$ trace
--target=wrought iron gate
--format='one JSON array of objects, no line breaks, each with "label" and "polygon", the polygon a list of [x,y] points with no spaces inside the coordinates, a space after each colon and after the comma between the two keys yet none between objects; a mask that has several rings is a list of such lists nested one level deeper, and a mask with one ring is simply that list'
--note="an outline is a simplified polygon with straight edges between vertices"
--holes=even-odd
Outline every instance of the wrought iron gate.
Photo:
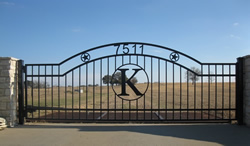
[{"label": "wrought iron gate", "polygon": [[114,122],[118,121],[123,122],[131,121],[148,122],[191,121],[207,121],[227,122],[236,119],[236,63],[203,63],[181,52],[162,46],[147,43],[133,42],[123,42],[104,45],[83,51],[65,60],[58,64],[25,64],[25,103],[24,108],[25,116],[27,121],[44,121],[67,122],[101,122],[110,121]]}]

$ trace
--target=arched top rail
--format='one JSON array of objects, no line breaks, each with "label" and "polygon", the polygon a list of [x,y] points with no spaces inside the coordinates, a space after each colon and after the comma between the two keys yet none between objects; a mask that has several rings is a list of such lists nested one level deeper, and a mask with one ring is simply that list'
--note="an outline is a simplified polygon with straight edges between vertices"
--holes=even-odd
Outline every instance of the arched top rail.
[{"label": "arched top rail", "polygon": [[[82,54],[98,49],[111,46],[130,45],[128,44],[138,45],[142,45],[147,46],[160,48],[166,50],[171,51],[186,57],[195,62],[201,65],[202,63],[196,59],[188,55],[176,50],[163,46],[149,43],[139,42],[120,42],[116,43],[112,43],[104,45],[99,46],[92,48],[86,50],[72,56],[59,63],[58,65],[61,65],[66,62]],[[124,48],[126,52],[126,47],[124,47]],[[116,55],[117,53],[118,49],[117,51],[116,49]],[[124,54],[129,54],[125,52]]]},{"label": "arched top rail", "polygon": [[[47,65],[60,66],[76,58],[77,57],[81,57],[81,62],[85,62],[85,60],[89,61],[95,58],[99,58],[103,56],[114,55],[133,55],[131,54],[138,55],[149,55],[156,56],[161,55],[161,57],[168,59],[171,61],[176,62],[180,59],[185,63],[186,63],[186,61],[192,61],[192,62],[197,64],[198,65],[234,65],[237,63],[203,63],[192,57],[186,54],[168,47],[163,46],[155,44],[140,42],[118,42],[116,43],[112,43],[99,46],[82,51],[64,60],[59,63],[33,64],[25,64],[28,65]],[[90,52],[99,50],[105,48],[107,48],[107,50],[103,51],[101,56],[97,56],[93,57],[92,54],[89,54]],[[160,49],[166,51],[168,51],[168,53],[164,52],[158,53],[160,54],[155,54],[156,50],[154,53],[153,51],[157,49]],[[187,59],[184,61],[183,58]],[[146,53],[145,49],[146,50],[148,51]],[[151,53],[148,52],[152,51],[151,52]],[[109,48],[112,47],[114,48]]]}]

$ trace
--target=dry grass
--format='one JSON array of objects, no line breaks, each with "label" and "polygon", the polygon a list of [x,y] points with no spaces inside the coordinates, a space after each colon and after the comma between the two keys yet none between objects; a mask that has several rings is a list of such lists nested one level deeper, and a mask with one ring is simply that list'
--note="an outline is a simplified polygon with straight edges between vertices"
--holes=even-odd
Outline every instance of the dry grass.
[{"label": "dry grass", "polygon": [[[76,92],[74,91],[80,87],[60,87],[56,87],[44,89],[28,89],[28,105],[38,106],[43,107],[53,107],[82,109],[86,109],[86,106],[89,109],[145,109],[163,109],[161,110],[168,109],[223,109],[235,108],[235,83],[220,83],[214,84],[202,83],[204,84],[198,83],[194,85],[185,83],[179,84],[181,83],[154,83],[151,85],[150,83],[147,91],[144,96],[143,96],[137,100],[130,100],[132,101],[123,100],[114,94],[113,90],[111,86],[81,87],[79,88],[83,90],[83,93]],[[127,93],[131,95],[125,98],[133,99],[137,97],[129,87],[127,87]],[[137,88],[141,91],[145,90],[146,84],[136,84]],[[228,111],[223,111],[224,117],[229,117],[229,113],[231,116],[235,116],[235,114]],[[114,91],[121,91],[121,86],[114,86]],[[45,111],[40,111],[40,116],[44,116]],[[33,116],[37,117],[37,111]],[[52,111],[46,111],[47,113]],[[33,101],[32,98],[32,94],[33,96]]]}]

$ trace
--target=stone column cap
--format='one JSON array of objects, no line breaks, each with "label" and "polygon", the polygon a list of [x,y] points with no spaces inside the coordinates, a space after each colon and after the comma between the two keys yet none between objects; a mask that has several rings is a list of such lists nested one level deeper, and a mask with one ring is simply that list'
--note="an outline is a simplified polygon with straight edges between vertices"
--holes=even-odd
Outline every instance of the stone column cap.
[{"label": "stone column cap", "polygon": [[16,61],[21,60],[13,57],[0,57],[0,60],[14,60]]}]

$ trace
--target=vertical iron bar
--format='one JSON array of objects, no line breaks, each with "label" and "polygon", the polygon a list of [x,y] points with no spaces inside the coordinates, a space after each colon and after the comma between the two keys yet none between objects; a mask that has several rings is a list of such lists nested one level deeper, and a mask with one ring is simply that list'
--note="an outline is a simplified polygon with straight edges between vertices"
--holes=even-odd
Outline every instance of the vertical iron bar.
[{"label": "vertical iron bar", "polygon": [[201,119],[203,119],[203,65],[201,65],[201,76],[202,74],[201,79]]},{"label": "vertical iron bar", "polygon": [[180,121],[182,118],[182,70],[180,66]]},{"label": "vertical iron bar", "polygon": [[93,121],[95,117],[95,60],[93,63]]},{"label": "vertical iron bar", "polygon": [[208,119],[210,119],[210,77],[211,79],[210,70],[210,65],[208,65],[208,73],[209,77],[208,84]]},{"label": "vertical iron bar", "polygon": [[[28,68],[26,64],[25,67],[25,99],[24,97],[25,101],[24,111],[25,109],[24,117],[28,118],[27,117],[27,109],[28,95],[28,88],[27,84],[28,86],[27,80],[27,76],[28,72],[27,68]],[[32,82],[32,91],[33,89],[33,80]],[[33,95],[31,98],[33,99]]]},{"label": "vertical iron bar", "polygon": [[47,91],[46,93],[47,89],[46,84],[47,83],[46,78],[46,73],[47,75],[46,71],[47,72],[46,70],[47,66],[45,64],[45,119],[47,119]]},{"label": "vertical iron bar", "polygon": [[243,83],[243,67],[244,59],[243,57],[239,57],[238,59],[237,57],[236,70],[236,118],[238,122],[239,125],[243,125],[243,86],[244,88]]},{"label": "vertical iron bar", "polygon": [[38,67],[38,110],[39,108],[38,113],[38,119],[40,119],[40,64]]},{"label": "vertical iron bar", "polygon": [[74,70],[72,70],[72,119],[74,119],[74,109],[73,111],[74,107]]},{"label": "vertical iron bar", "polygon": [[[60,66],[58,66],[58,117],[60,120]],[[45,83],[46,85],[46,82]]]},{"label": "vertical iron bar", "polygon": [[222,76],[223,74],[222,79],[222,119],[224,119],[224,65],[222,65]]},{"label": "vertical iron bar", "polygon": [[[109,120],[109,83],[108,81],[107,88],[107,93],[108,91],[107,98],[108,98],[107,101],[107,106],[108,110],[107,113],[108,111],[107,116],[107,120]],[[109,77],[109,56],[107,59],[107,73]]]},{"label": "vertical iron bar", "polygon": [[[194,119],[196,119],[196,81],[194,81]],[[196,75],[195,74],[195,76],[196,76]]]},{"label": "vertical iron bar", "polygon": [[[143,95],[144,101],[144,121],[146,118],[146,108],[145,103],[146,105],[146,99],[145,94]],[[146,61],[146,57],[144,55],[144,69],[146,72],[146,67],[145,63]]]},{"label": "vertical iron bar", "polygon": [[151,56],[151,119],[152,121],[152,117],[153,111],[152,113],[153,107],[153,61]]},{"label": "vertical iron bar", "polygon": [[159,117],[158,115],[158,120],[160,120],[160,59],[158,59],[158,111]]},{"label": "vertical iron bar", "polygon": [[[115,121],[116,119],[116,94],[114,94],[114,109],[115,107],[114,116]],[[115,66],[114,70],[116,70],[117,59],[115,55],[115,59],[114,68]]]},{"label": "vertical iron bar", "polygon": [[65,119],[67,119],[67,73],[65,76]]},{"label": "vertical iron bar", "polygon": [[231,75],[230,77],[231,73],[231,65],[229,65],[229,118],[231,121]]},{"label": "vertical iron bar", "polygon": [[124,104],[124,100],[122,98],[122,119],[123,121],[124,113],[123,114],[124,109],[123,104]]},{"label": "vertical iron bar", "polygon": [[[34,77],[33,79],[34,72],[33,68],[34,68],[32,64],[32,90],[31,94],[32,102],[32,108],[33,110],[34,102]],[[34,112],[32,112],[32,118],[34,118]],[[27,78],[26,81],[27,83]],[[26,71],[27,71],[27,70],[26,69]],[[26,74],[27,74],[27,73],[26,72]],[[26,86],[26,88],[27,88],[27,87]],[[27,100],[26,99],[26,101],[27,101]],[[27,104],[26,105],[27,107]]]},{"label": "vertical iron bar", "polygon": [[[18,63],[18,103],[19,111],[18,109],[19,113],[18,111],[19,120],[19,124],[24,124],[24,91],[23,93],[24,89],[24,85],[23,77],[23,73],[26,73],[27,75],[27,71],[24,71],[24,62],[23,60],[19,60]],[[27,81],[26,79],[25,84],[27,85]],[[27,88],[27,87],[26,85],[25,88]]]},{"label": "vertical iron bar", "polygon": [[187,71],[187,119],[189,119],[189,71]]},{"label": "vertical iron bar", "polygon": [[[217,100],[217,76],[215,76],[215,119],[217,119],[217,103],[218,105]],[[217,75],[217,65],[215,65],[215,75]]]},{"label": "vertical iron bar", "polygon": [[124,65],[124,55],[122,55],[122,65]]},{"label": "vertical iron bar", "polygon": [[79,119],[82,119],[80,118],[81,114],[81,65],[79,68]]},{"label": "vertical iron bar", "polygon": [[174,70],[174,63],[172,63],[173,65],[173,107],[172,118],[174,121],[174,117],[175,105],[174,106],[175,102],[174,97],[175,97],[174,92],[175,91],[174,84],[175,82],[174,77],[175,79],[174,73],[175,75]]},{"label": "vertical iron bar", "polygon": [[138,55],[136,55],[136,62],[138,66]]},{"label": "vertical iron bar", "polygon": [[[138,55],[136,55],[136,62],[138,66]],[[136,43],[135,46],[135,55],[137,53],[136,50]]]},{"label": "vertical iron bar", "polygon": [[102,119],[102,115],[101,117],[102,113],[102,58],[100,61],[100,120]]},{"label": "vertical iron bar", "polygon": [[136,101],[136,110],[137,108],[136,113],[136,120],[138,120],[138,98]]},{"label": "vertical iron bar", "polygon": [[131,120],[131,100],[129,100],[129,120]]},{"label": "vertical iron bar", "polygon": [[168,108],[167,110],[168,105],[167,98],[168,94],[167,96],[168,89],[168,85],[167,87],[168,81],[167,76],[168,78],[167,67],[167,61],[165,61],[165,118],[167,121],[167,112]]},{"label": "vertical iron bar", "polygon": [[86,120],[88,120],[88,64],[86,64]]},{"label": "vertical iron bar", "polygon": [[51,91],[52,89],[51,94],[51,98],[52,102],[51,106],[52,110],[52,120],[53,118],[53,64],[51,67],[51,76],[52,74],[51,79]]}]

